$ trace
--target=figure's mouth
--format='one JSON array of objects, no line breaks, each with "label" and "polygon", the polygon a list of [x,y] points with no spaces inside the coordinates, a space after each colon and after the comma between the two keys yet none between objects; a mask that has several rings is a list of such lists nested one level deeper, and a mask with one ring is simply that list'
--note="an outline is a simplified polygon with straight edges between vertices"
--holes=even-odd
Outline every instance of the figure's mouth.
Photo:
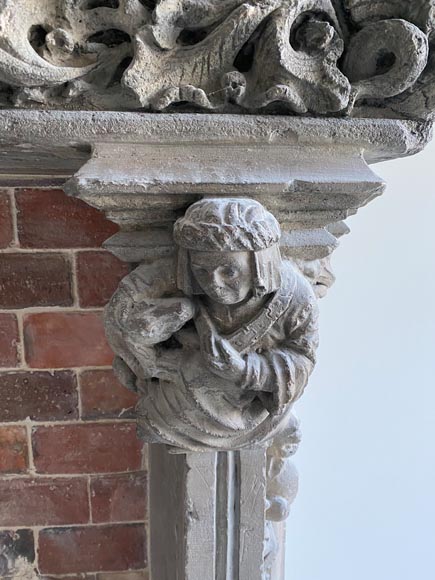
[{"label": "figure's mouth", "polygon": [[220,297],[229,297],[233,294],[231,292],[225,289],[221,289],[217,288],[216,290],[215,288],[215,294]]},{"label": "figure's mouth", "polygon": [[232,304],[237,302],[237,296],[234,296],[232,293],[224,291],[225,292],[216,292],[215,296],[216,300],[224,304]]}]

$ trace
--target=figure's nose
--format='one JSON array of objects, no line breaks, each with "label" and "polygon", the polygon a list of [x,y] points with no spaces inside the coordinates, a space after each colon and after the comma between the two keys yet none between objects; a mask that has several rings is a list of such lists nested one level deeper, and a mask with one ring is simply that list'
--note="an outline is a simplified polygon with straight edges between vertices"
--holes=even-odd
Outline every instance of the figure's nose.
[{"label": "figure's nose", "polygon": [[212,271],[210,278],[212,283],[215,287],[220,288],[222,287],[222,280],[218,272],[214,271],[213,273]]}]

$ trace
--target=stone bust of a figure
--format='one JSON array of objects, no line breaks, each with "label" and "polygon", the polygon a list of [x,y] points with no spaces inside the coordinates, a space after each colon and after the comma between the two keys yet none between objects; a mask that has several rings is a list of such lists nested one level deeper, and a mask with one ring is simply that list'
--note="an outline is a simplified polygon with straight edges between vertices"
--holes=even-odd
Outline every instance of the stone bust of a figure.
[{"label": "stone bust of a figure", "polygon": [[280,229],[275,217],[259,203],[250,198],[205,198],[192,205],[174,227],[174,239],[177,250],[175,258],[160,259],[140,266],[124,279],[107,309],[108,334],[116,354],[115,370],[126,385],[140,392],[141,398],[137,409],[142,433],[148,441],[165,443],[184,450],[241,449],[261,445],[285,429],[290,420],[292,404],[301,395],[313,367],[318,339],[316,299],[309,283],[290,262],[282,260],[279,247]]}]

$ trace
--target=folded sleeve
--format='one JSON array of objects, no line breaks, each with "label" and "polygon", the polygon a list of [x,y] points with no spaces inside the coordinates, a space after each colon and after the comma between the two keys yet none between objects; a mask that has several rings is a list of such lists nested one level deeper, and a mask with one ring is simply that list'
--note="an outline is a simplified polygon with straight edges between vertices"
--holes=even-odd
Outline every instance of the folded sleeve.
[{"label": "folded sleeve", "polygon": [[260,399],[269,411],[278,414],[285,411],[288,405],[298,399],[302,394],[315,363],[315,354],[318,344],[318,313],[316,300],[311,290],[304,284],[299,283],[299,287],[289,307],[280,321],[282,338],[271,348],[267,350],[251,352],[246,355],[246,370],[242,385],[243,390],[257,391]]}]

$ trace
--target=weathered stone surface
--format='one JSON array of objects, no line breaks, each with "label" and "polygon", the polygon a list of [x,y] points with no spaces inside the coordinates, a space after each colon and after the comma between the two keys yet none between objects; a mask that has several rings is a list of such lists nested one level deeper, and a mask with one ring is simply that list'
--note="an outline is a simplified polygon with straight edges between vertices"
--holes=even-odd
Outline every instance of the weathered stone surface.
[{"label": "weathered stone surface", "polygon": [[209,110],[221,112],[264,111],[317,115],[332,114],[363,116],[367,114],[405,118],[427,118],[432,115],[435,71],[432,52],[433,13],[430,0],[419,0],[410,6],[407,0],[368,3],[361,0],[223,0],[160,0],[148,3],[137,0],[103,0],[99,3],[49,0],[33,4],[25,0],[5,0],[0,10],[1,40],[0,62],[1,102],[4,106],[66,108],[170,110],[180,104],[187,110]]},{"label": "weathered stone surface", "polygon": [[302,393],[314,364],[317,344],[317,313],[315,296],[310,285],[290,262],[282,260],[279,249],[281,231],[276,219],[257,202],[243,198],[207,198],[192,205],[174,226],[174,237],[177,247],[177,268],[172,259],[142,265],[124,279],[106,310],[106,327],[110,343],[118,356],[114,366],[121,381],[141,394],[141,399],[137,408],[140,426],[149,442],[164,443],[186,450],[241,449],[261,445],[287,427],[292,406]]},{"label": "weathered stone surface", "polygon": [[[100,194],[105,183],[119,186],[124,171],[130,194],[143,184],[137,181],[138,167],[145,164],[154,172],[159,161],[143,154],[150,149],[164,158],[163,171],[159,169],[158,176],[166,180],[168,146],[179,145],[174,160],[181,157],[183,170],[188,171],[185,192],[194,184],[192,173],[199,161],[190,165],[190,160],[205,155],[204,164],[210,155],[222,164],[222,155],[212,148],[231,146],[231,155],[228,149],[227,165],[237,169],[236,175],[213,163],[201,193],[207,193],[206,185],[219,187],[226,184],[225,178],[229,179],[228,188],[233,184],[245,194],[251,196],[254,184],[258,188],[267,188],[278,179],[268,167],[272,162],[281,177],[285,168],[286,179],[283,185],[285,191],[292,178],[302,179],[293,170],[299,170],[300,158],[293,158],[293,152],[299,147],[306,151],[308,159],[316,159],[320,154],[319,164],[328,163],[331,151],[340,146],[341,153],[354,151],[369,164],[414,154],[421,151],[431,137],[431,123],[385,119],[326,119],[289,116],[203,115],[181,114],[141,114],[117,112],[85,112],[6,110],[0,112],[0,184],[15,187],[20,184],[28,186],[30,174],[32,186],[63,184],[92,157],[91,149],[108,144],[116,157],[116,163],[110,158],[108,167],[102,167],[103,173],[96,171],[100,166],[95,160],[88,169],[93,196]],[[86,223],[73,224],[77,211],[83,216],[83,207],[76,202],[69,207],[57,194],[50,217],[54,223],[53,231],[40,233],[57,244],[60,237],[60,221],[67,236],[72,236],[74,227],[78,236],[77,247],[94,247],[103,241],[107,225],[98,230],[98,240],[89,236]],[[241,179],[246,162],[250,168],[258,168],[246,183]],[[302,180],[313,177],[313,168],[311,164],[311,173],[306,172]],[[134,155],[138,166],[134,173],[131,161]],[[70,210],[70,221],[61,220]],[[143,181],[145,172],[141,170],[138,175]],[[119,209],[113,217],[123,217]],[[117,230],[112,225],[112,232],[107,232],[107,237]],[[96,220],[96,215],[90,215],[88,220]],[[249,184],[257,177],[262,177],[259,181]],[[171,193],[169,182],[165,188]],[[76,178],[83,178],[83,171]],[[240,181],[233,181],[240,174]],[[76,187],[85,185],[80,181]]]},{"label": "weathered stone surface", "polygon": [[34,534],[32,530],[28,529],[21,529],[17,530],[4,530],[0,531],[0,578],[32,578],[37,573],[34,567],[35,559],[35,549]]},{"label": "weathered stone surface", "polygon": [[[150,450],[151,479],[150,483],[151,575],[162,580],[181,578],[188,580],[229,580],[237,577],[241,580],[263,580],[263,564],[266,486],[265,450],[172,455],[165,446],[153,445]],[[169,521],[173,522],[170,527],[165,524]]]}]

